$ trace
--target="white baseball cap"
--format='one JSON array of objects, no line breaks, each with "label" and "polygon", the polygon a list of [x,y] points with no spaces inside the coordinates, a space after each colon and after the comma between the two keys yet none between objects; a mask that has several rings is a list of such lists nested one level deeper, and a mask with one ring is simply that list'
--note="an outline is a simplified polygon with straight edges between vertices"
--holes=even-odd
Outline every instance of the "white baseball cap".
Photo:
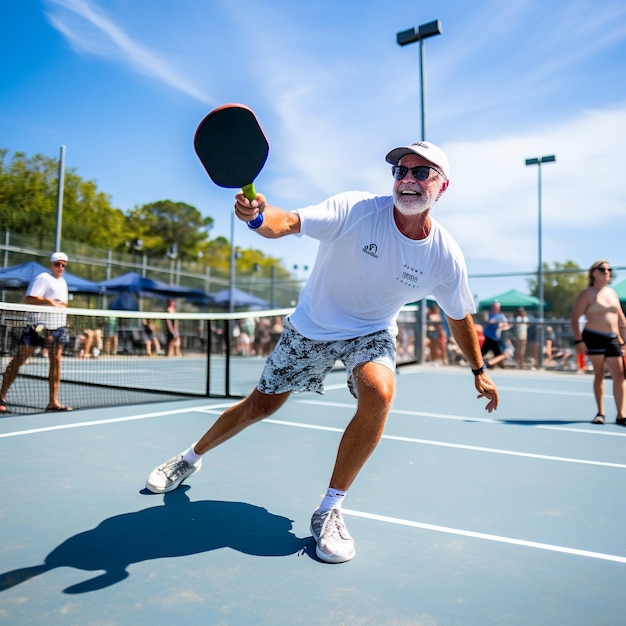
[{"label": "white baseball cap", "polygon": [[52,254],[50,258],[50,262],[52,263],[53,262],[62,261],[66,263],[68,262],[68,257],[65,253],[58,251]]},{"label": "white baseball cap", "polygon": [[449,179],[449,162],[443,150],[437,146],[427,141],[419,141],[408,146],[398,147],[390,151],[386,156],[386,161],[393,165],[397,165],[400,160],[405,156],[409,154],[415,154],[420,156],[432,163],[440,173],[444,176],[446,180]]}]

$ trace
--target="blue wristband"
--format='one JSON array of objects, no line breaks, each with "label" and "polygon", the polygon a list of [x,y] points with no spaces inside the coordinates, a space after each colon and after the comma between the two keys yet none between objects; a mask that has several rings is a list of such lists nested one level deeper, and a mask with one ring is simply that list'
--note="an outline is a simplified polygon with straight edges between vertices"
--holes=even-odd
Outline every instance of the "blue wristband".
[{"label": "blue wristband", "polygon": [[259,213],[256,218],[255,218],[247,223],[247,224],[249,228],[254,230],[259,228],[263,223],[264,219],[262,213]]}]

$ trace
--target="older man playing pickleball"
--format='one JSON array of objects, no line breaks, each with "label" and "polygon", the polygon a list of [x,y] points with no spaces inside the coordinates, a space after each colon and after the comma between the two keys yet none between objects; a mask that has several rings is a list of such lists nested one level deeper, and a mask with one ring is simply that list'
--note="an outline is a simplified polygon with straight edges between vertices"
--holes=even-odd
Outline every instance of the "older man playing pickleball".
[{"label": "older man playing pickleball", "polygon": [[337,359],[345,364],[349,389],[357,400],[357,411],[343,433],[325,497],[313,514],[310,529],[317,543],[316,554],[321,560],[332,563],[346,562],[355,556],[355,545],[341,514],[343,498],[381,438],[395,392],[395,354],[398,312],[403,305],[433,295],[446,313],[451,332],[472,370],[478,398],[486,397],[489,413],[498,407],[497,389],[486,371],[471,315],[476,310],[468,284],[465,260],[456,242],[430,213],[449,184],[449,162],[443,151],[432,143],[420,142],[391,150],[385,158],[392,166],[393,196],[377,196],[361,192],[341,193],[317,205],[289,212],[270,205],[260,193],[251,202],[241,192],[236,195],[235,214],[241,221],[250,222],[262,212],[265,219],[256,232],[268,238],[305,234],[321,242],[315,264],[295,311],[283,321],[285,328],[273,352],[269,356],[257,387],[246,399],[226,410],[196,444],[152,471],[145,486],[156,494],[173,490],[201,467],[202,455],[279,409],[293,392],[310,391],[323,392],[323,381]]}]

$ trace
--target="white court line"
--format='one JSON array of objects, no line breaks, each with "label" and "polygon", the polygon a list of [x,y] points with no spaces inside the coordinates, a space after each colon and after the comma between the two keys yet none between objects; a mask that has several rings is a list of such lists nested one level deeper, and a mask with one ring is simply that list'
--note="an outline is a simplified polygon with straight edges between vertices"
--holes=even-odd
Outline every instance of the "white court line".
[{"label": "white court line", "polygon": [[373,514],[342,508],[343,513],[363,518],[416,528],[486,540],[556,552],[622,563],[626,563],[626,557],[548,544],[538,542],[512,538],[465,530],[430,524]]},{"label": "white court line", "polygon": [[[409,415],[420,417],[431,417],[439,419],[456,421],[485,423],[505,425],[515,427],[542,429],[606,436],[619,437],[626,437],[626,432],[604,431],[597,429],[576,428],[563,426],[554,426],[543,424],[533,424],[531,420],[527,423],[523,423],[523,420],[514,420],[514,424],[510,421],[490,418],[484,418],[472,416],[468,416],[409,410],[391,409],[390,414]],[[339,408],[346,408],[354,410],[357,404],[337,402],[331,402],[320,400],[311,400],[299,399],[295,401],[305,404],[328,406]]]},{"label": "white court line", "polygon": [[[6,433],[0,433],[0,439],[18,436],[68,429],[94,426],[132,421],[164,416],[180,414],[204,410],[208,407],[195,407],[189,408],[148,413],[124,417],[81,422],[56,425]],[[221,405],[214,405],[210,408],[225,408],[232,405],[232,403]]]},{"label": "white court line", "polygon": [[[613,463],[566,457],[528,453],[510,450],[443,442],[416,438],[387,435],[383,434],[382,439],[386,440],[397,441],[452,448],[474,451],[544,460],[556,461],[569,463],[626,469],[626,464]],[[344,429],[333,427],[316,425],[277,420],[270,418],[265,418],[264,422],[280,425],[316,430],[342,433]]]}]

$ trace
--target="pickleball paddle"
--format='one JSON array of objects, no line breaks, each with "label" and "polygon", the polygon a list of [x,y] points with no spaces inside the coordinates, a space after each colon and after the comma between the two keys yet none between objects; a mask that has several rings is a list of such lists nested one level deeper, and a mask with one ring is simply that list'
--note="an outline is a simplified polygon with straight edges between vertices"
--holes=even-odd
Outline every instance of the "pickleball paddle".
[{"label": "pickleball paddle", "polygon": [[[212,181],[218,186],[228,188],[241,188],[246,198],[253,200],[256,196],[254,181],[264,166],[269,152],[269,145],[260,125],[251,109],[242,104],[226,104],[211,111],[202,121],[197,128],[194,139],[194,148],[201,162]],[[263,222],[263,216],[260,212],[257,218],[247,223],[250,228],[257,229]]]}]

